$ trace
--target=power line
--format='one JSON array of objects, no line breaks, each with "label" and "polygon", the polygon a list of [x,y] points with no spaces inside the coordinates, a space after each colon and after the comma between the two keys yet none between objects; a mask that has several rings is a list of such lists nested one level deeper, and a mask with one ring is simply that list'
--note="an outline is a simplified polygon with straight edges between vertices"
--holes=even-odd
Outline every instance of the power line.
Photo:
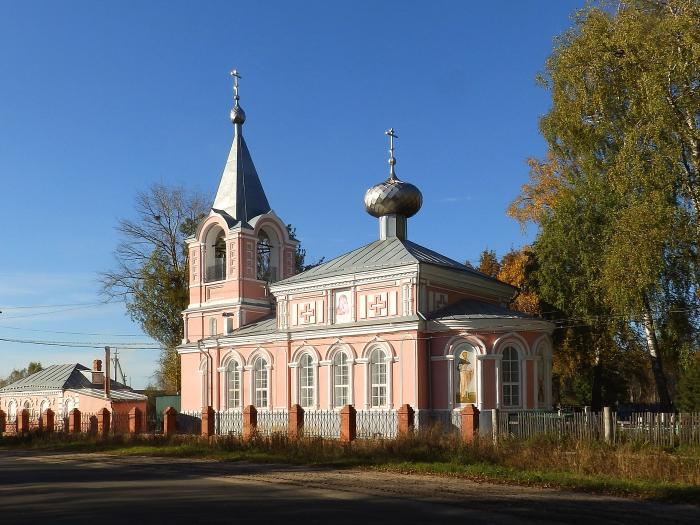
[{"label": "power line", "polygon": [[83,303],[67,303],[63,304],[41,305],[33,305],[11,306],[4,306],[0,307],[0,310],[11,310],[32,309],[55,308],[67,307],[80,306],[94,306],[106,304],[111,304],[120,302],[122,301],[99,301],[101,302]]},{"label": "power line", "polygon": [[161,349],[161,346],[146,342],[123,343],[93,342],[56,341],[46,340],[33,340],[9,338],[0,338],[0,341],[21,344],[29,344],[45,346],[54,346],[80,348],[97,348],[101,349],[105,346],[118,347],[127,350],[154,350]]},{"label": "power line", "polygon": [[18,330],[25,331],[35,332],[50,333],[72,335],[106,336],[107,337],[143,337],[143,334],[124,334],[102,333],[81,332],[67,331],[50,330],[42,329],[35,329],[20,327],[7,326],[0,323],[0,329]]},{"label": "power line", "polygon": [[2,320],[19,319],[26,318],[49,315],[59,313],[84,309],[100,305],[110,304],[114,304],[118,302],[113,302],[111,303],[98,303],[86,304],[81,306],[77,306],[73,307],[34,313],[21,315],[16,315],[7,317],[3,316]]}]

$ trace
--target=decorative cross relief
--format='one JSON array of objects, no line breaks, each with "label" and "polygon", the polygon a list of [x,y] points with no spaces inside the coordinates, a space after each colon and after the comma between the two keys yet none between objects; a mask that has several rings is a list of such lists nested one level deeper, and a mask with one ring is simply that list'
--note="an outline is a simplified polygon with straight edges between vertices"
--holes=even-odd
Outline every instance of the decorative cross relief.
[{"label": "decorative cross relief", "polygon": [[369,317],[387,316],[387,305],[386,294],[375,294],[373,301],[368,304],[369,311]]},{"label": "decorative cross relief", "polygon": [[300,311],[298,315],[300,324],[313,324],[316,322],[315,303],[305,303],[302,311]]}]

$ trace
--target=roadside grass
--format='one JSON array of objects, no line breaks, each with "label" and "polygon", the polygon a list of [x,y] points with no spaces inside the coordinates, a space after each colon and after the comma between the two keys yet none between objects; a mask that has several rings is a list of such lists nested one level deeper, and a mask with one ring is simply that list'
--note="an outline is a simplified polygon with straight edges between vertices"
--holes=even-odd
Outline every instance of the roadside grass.
[{"label": "roadside grass", "polygon": [[557,488],[648,499],[700,504],[700,447],[662,449],[641,443],[610,445],[597,442],[565,440],[544,436],[528,440],[501,440],[496,446],[489,440],[478,440],[471,444],[462,443],[457,436],[429,430],[416,435],[389,440],[358,440],[350,444],[314,438],[291,439],[284,434],[276,434],[270,437],[259,436],[249,441],[230,436],[205,439],[194,436],[176,436],[169,438],[158,436],[113,436],[105,439],[61,434],[0,438],[0,450],[31,450],[68,453],[99,453],[159,457],[196,458],[220,461],[243,461],[263,463],[278,463],[338,468],[356,467],[407,474],[425,474],[470,479],[475,481]]}]

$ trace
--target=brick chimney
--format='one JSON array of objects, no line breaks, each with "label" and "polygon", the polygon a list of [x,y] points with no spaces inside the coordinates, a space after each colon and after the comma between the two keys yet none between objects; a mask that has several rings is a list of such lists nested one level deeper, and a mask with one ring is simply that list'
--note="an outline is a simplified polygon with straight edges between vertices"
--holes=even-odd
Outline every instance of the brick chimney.
[{"label": "brick chimney", "polygon": [[98,359],[93,360],[92,379],[92,383],[98,385],[103,385],[105,381],[105,376],[102,370],[102,361]]}]

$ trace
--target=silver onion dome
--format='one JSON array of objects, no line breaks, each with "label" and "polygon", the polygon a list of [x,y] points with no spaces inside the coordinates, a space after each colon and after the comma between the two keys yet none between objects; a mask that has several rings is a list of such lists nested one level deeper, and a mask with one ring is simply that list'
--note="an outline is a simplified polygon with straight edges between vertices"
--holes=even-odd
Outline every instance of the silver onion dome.
[{"label": "silver onion dome", "polygon": [[389,158],[388,163],[390,167],[389,179],[368,189],[364,198],[365,208],[368,213],[377,218],[389,215],[398,215],[408,218],[416,214],[422,206],[422,195],[419,189],[412,184],[399,180],[395,173],[394,139],[398,138],[393,127],[384,133],[390,138]]},{"label": "silver onion dome", "polygon": [[422,195],[419,189],[412,184],[402,181],[395,177],[391,177],[387,180],[368,189],[365,194],[364,201],[366,211],[371,215],[375,217],[379,217],[392,214],[401,215],[407,218],[415,215],[420,209],[422,205]]}]

